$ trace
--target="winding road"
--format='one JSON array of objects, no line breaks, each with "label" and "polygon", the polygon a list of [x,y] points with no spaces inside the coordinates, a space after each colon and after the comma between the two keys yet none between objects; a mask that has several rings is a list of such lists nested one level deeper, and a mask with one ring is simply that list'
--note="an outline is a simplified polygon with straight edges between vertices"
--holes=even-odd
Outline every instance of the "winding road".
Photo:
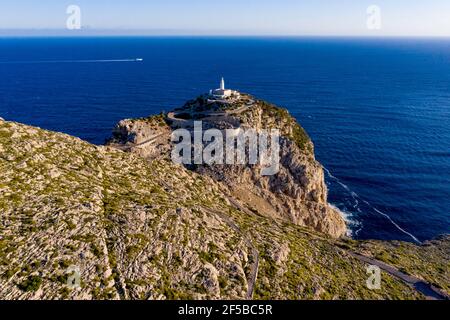
[{"label": "winding road", "polygon": [[136,148],[143,147],[147,145],[152,144],[160,137],[164,135],[164,133],[160,133],[152,137],[151,138],[137,144],[119,145],[113,146],[117,149],[124,151],[130,151],[132,147],[133,148]]},{"label": "winding road", "polygon": [[[450,300],[450,296],[444,292],[435,287],[431,284],[423,280],[413,276],[408,275],[400,271],[396,268],[381,261],[347,250],[345,250],[347,253],[356,259],[364,263],[377,266],[382,270],[387,273],[399,279],[405,283],[410,286],[415,290],[425,296],[427,300]],[[239,203],[234,199],[228,196],[228,199],[233,206],[239,210],[254,215],[254,213],[248,210]],[[253,287],[256,280],[256,275],[253,281]],[[247,298],[251,299],[251,296]]]},{"label": "winding road", "polygon": [[249,300],[253,298],[253,295],[259,267],[259,253],[257,249],[253,244],[249,238],[243,233],[239,226],[234,223],[231,218],[221,212],[220,211],[205,207],[201,207],[205,210],[218,216],[231,228],[242,236],[245,242],[252,250],[252,255],[254,259],[250,268],[250,278],[246,280],[248,284],[247,287],[246,299]]},{"label": "winding road", "polygon": [[408,275],[400,271],[396,268],[378,260],[365,256],[352,252],[348,252],[351,256],[363,262],[368,264],[378,266],[382,270],[391,275],[401,280],[412,287],[417,291],[421,293],[425,296],[427,300],[449,300],[450,297],[445,293],[441,291],[429,283],[416,277]]},{"label": "winding road", "polygon": [[[216,118],[225,118],[225,117],[241,113],[250,107],[249,105],[244,105],[235,109],[216,112],[198,112],[190,114],[193,118],[194,114],[200,114],[204,116],[200,119],[197,120],[202,120],[207,121]],[[192,119],[186,120],[188,119],[177,118],[177,113],[172,111],[167,114],[167,119],[169,120],[189,123],[195,121]],[[180,114],[182,113],[184,112],[180,112]]]}]

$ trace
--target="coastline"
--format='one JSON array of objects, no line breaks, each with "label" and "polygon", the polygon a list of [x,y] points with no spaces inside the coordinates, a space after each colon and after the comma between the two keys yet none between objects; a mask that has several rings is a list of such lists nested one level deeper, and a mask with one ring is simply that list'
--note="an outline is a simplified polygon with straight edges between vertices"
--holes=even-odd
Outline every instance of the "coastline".
[{"label": "coastline", "polygon": [[[8,234],[14,235],[16,210],[25,211],[32,218],[20,237],[2,238],[1,258],[9,263],[0,265],[0,273],[9,275],[0,279],[0,296],[7,299],[18,298],[28,299],[67,297],[87,300],[93,297],[114,298],[138,298],[141,291],[153,286],[156,299],[183,297],[187,299],[214,298],[237,298],[248,293],[248,288],[252,288],[254,298],[283,297],[287,299],[325,299],[331,296],[344,299],[423,299],[423,295],[402,281],[385,275],[385,291],[369,291],[365,286],[366,276],[365,263],[351,257],[348,252],[356,252],[404,269],[431,284],[449,290],[445,277],[440,271],[448,261],[448,256],[441,256],[449,242],[443,238],[430,245],[421,246],[405,243],[335,239],[314,230],[266,217],[227,202],[219,185],[208,177],[203,177],[163,160],[149,162],[141,157],[109,147],[95,146],[70,136],[10,122],[0,121],[0,145],[8,151],[8,160],[0,156],[2,181],[19,181],[6,186],[0,186],[1,202]],[[28,272],[7,273],[25,261],[40,259],[46,256],[49,248],[55,255],[48,263],[69,259],[76,264],[84,265],[82,276],[88,285],[80,291],[67,291],[65,296],[58,289],[62,284],[50,274],[64,275],[64,265],[38,265]],[[196,268],[183,269],[160,252],[161,248],[168,246],[172,252],[190,252],[187,257],[179,256],[183,265],[192,259],[207,272],[210,285],[198,283],[200,292],[180,285],[179,276],[191,278]],[[234,261],[244,276],[243,283],[230,281],[235,277],[220,261],[233,261],[236,237],[246,244],[243,231],[254,247],[238,246],[248,259]],[[137,260],[146,270],[166,271],[167,282],[160,282],[149,273],[150,282],[129,282],[137,275],[142,276],[140,269],[131,269]],[[133,235],[144,226],[153,226],[156,221],[157,225],[147,230],[156,243],[143,239],[145,246],[141,248]],[[245,272],[246,261],[259,261],[256,280],[248,282],[252,277]],[[222,292],[214,277],[216,271],[227,279],[229,291]],[[294,277],[305,288],[315,288],[312,292],[308,290],[299,292],[291,284],[290,277]],[[110,286],[98,290],[96,277],[108,279]],[[95,269],[96,263],[106,270],[105,275],[89,271]],[[22,178],[29,181],[29,191],[23,190]],[[46,179],[51,179],[52,190],[44,188]],[[157,257],[149,261],[146,257],[152,252]],[[122,291],[115,291],[114,283],[122,286]],[[229,229],[230,221],[238,228],[233,231]],[[292,275],[293,270],[302,270],[302,274]],[[112,271],[117,273],[115,280],[109,277]],[[50,216],[54,216],[52,224],[48,224]],[[80,218],[87,219],[83,224],[78,222]],[[61,253],[58,244],[65,244]],[[16,163],[22,163],[21,169],[16,168]],[[41,180],[46,171],[49,177]],[[165,265],[175,269],[161,269]],[[135,242],[133,246],[121,244]],[[316,265],[321,265],[318,275]],[[92,198],[87,201],[85,194]],[[95,231],[96,237],[89,236]]]}]

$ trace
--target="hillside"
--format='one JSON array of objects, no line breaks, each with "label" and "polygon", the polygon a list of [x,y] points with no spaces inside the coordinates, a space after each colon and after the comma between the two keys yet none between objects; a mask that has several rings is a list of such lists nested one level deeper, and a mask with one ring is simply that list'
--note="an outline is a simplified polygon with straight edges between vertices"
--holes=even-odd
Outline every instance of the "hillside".
[{"label": "hillside", "polygon": [[[203,131],[210,129],[220,130],[225,138],[227,130],[252,130],[258,134],[271,129],[279,130],[279,169],[276,174],[264,176],[261,172],[263,165],[258,164],[226,164],[194,164],[185,166],[190,170],[213,179],[220,184],[220,189],[242,203],[249,209],[271,218],[280,218],[298,225],[311,227],[319,231],[338,238],[346,233],[345,221],[340,213],[328,204],[323,167],[315,160],[313,144],[304,130],[286,110],[248,95],[242,95],[239,99],[223,102],[210,100],[202,96],[188,102],[182,107],[171,112],[165,117],[161,115],[142,119],[130,119],[119,122],[108,145],[137,154],[149,160],[158,159],[170,159],[170,151],[174,149],[170,134],[180,129],[189,130],[194,145],[194,125],[199,123]],[[245,159],[249,160],[249,146],[246,144]],[[224,147],[224,158],[227,158],[227,151]],[[207,147],[208,143],[203,142],[203,148]]]},{"label": "hillside", "polygon": [[[352,251],[382,253],[387,261],[393,261],[397,267],[449,291],[448,270],[449,263],[448,238],[421,246],[410,244],[378,242],[360,242],[317,231],[314,225],[304,226],[283,216],[270,215],[255,208],[249,210],[247,202],[235,198],[223,181],[173,163],[162,155],[166,149],[164,142],[150,148],[157,153],[151,160],[147,154],[124,152],[113,147],[95,146],[70,136],[12,122],[0,121],[0,299],[7,299],[319,299],[424,299],[423,295],[396,278],[382,273],[382,290],[369,290],[366,286],[366,264],[351,255]],[[78,267],[81,273],[80,287],[72,288],[67,285],[70,267]],[[169,130],[160,116],[141,121],[154,125],[155,130]]]}]

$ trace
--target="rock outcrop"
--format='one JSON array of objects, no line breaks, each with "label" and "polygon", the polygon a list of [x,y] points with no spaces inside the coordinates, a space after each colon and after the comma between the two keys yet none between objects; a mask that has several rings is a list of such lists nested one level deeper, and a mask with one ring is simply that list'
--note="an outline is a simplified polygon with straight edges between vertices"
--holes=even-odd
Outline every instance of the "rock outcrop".
[{"label": "rock outcrop", "polygon": [[[161,115],[144,119],[123,120],[116,125],[110,145],[129,150],[149,159],[168,158],[172,148],[170,135],[172,131],[181,127],[193,131],[193,121],[202,121],[203,129],[251,129],[260,134],[263,130],[276,129],[280,132],[279,170],[275,175],[265,176],[261,175],[261,165],[234,165],[221,164],[186,166],[191,170],[210,177],[223,185],[222,189],[227,189],[230,195],[250,209],[270,217],[277,217],[302,226],[306,226],[338,238],[346,233],[346,226],[344,220],[338,211],[330,206],[327,201],[327,189],[325,184],[323,167],[314,159],[313,145],[306,133],[287,111],[249,96],[244,95],[232,103],[211,102],[201,97],[188,103],[163,119]],[[246,156],[248,160],[248,148]]]}]

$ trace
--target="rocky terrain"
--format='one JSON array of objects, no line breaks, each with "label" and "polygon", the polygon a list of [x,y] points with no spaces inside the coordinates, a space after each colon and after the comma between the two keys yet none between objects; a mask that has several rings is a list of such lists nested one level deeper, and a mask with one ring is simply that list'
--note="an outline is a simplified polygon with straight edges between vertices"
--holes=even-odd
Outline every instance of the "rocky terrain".
[{"label": "rocky terrain", "polygon": [[[119,122],[109,146],[96,146],[70,136],[0,119],[0,299],[359,299],[425,299],[424,294],[388,272],[382,272],[381,289],[368,289],[366,263],[352,254],[357,253],[388,263],[403,272],[414,276],[449,294],[449,237],[444,237],[420,246],[408,243],[372,241],[361,242],[342,237],[346,226],[338,213],[328,206],[321,166],[314,159],[312,143],[298,124],[285,111],[249,98],[245,110],[238,106],[211,106],[215,112],[206,116],[213,125],[274,125],[282,131],[282,165],[278,176],[262,177],[256,167],[243,165],[237,169],[200,166],[187,167],[173,164],[169,157],[171,131],[178,126],[189,127],[191,118],[202,117],[204,102],[196,99],[172,114]],[[78,274],[72,270],[79,270],[79,283],[75,285]]]},{"label": "rocky terrain", "polygon": [[298,225],[309,226],[318,231],[337,237],[344,235],[346,231],[345,223],[341,215],[327,203],[327,190],[324,179],[323,167],[315,160],[312,142],[304,130],[286,110],[244,94],[239,100],[231,102],[212,102],[202,97],[189,102],[184,106],[173,112],[165,119],[160,116],[143,119],[122,120],[116,127],[110,144],[123,149],[128,146],[128,150],[149,159],[170,158],[170,143],[172,131],[181,127],[193,131],[193,121],[202,121],[203,130],[211,128],[226,129],[253,129],[257,132],[269,129],[278,129],[280,133],[280,168],[277,174],[269,176],[262,176],[261,165],[226,165],[205,165],[187,166],[193,171],[210,177],[221,184],[221,190],[226,189],[237,199],[249,208],[269,217],[281,218]]}]

